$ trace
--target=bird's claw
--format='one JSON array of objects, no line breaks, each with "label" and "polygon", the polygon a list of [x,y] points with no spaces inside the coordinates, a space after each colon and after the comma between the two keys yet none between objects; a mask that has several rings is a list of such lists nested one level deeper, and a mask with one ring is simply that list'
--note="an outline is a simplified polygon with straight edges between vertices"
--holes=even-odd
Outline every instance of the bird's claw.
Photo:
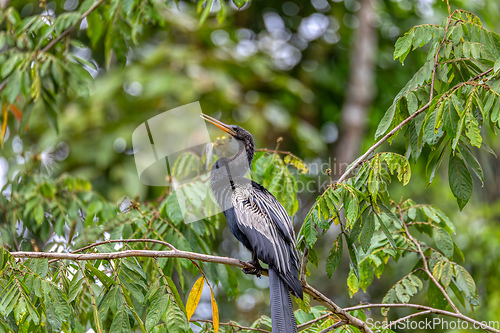
[{"label": "bird's claw", "polygon": [[260,278],[261,276],[262,268],[258,262],[257,263],[255,262],[249,261],[251,262],[246,262],[249,264],[255,267],[248,267],[242,268],[242,271],[246,274],[255,275]]}]

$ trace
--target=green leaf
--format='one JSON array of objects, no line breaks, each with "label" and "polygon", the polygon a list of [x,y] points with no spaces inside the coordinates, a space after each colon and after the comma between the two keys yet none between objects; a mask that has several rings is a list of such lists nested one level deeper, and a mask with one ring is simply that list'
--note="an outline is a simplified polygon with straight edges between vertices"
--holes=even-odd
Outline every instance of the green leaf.
[{"label": "green leaf", "polygon": [[241,9],[246,3],[249,0],[233,0],[233,2],[237,8]]},{"label": "green leaf", "polygon": [[353,239],[352,242],[350,238],[346,236],[346,243],[349,255],[351,268],[351,271],[353,271],[359,282],[360,278],[359,267],[358,261],[359,263],[357,251],[353,243]]},{"label": "green leaf", "polygon": [[469,273],[466,269],[459,265],[455,265],[456,283],[459,289],[460,289],[471,305],[478,305],[477,295],[477,291],[475,283],[473,279]]},{"label": "green leaf", "polygon": [[397,247],[395,242],[390,232],[380,216],[376,213],[374,213],[375,218],[377,219],[383,232],[388,240],[392,248],[396,251],[397,251]]},{"label": "green leaf", "polygon": [[484,180],[483,171],[481,166],[476,158],[472,153],[472,152],[467,145],[464,145],[464,149],[461,149],[460,152],[461,152],[464,159],[467,164],[481,181],[483,185],[484,184]]},{"label": "green leaf", "polygon": [[107,288],[108,288],[112,285],[116,284],[117,282],[95,267],[89,262],[88,261],[85,265],[86,268],[91,271],[91,273],[99,279],[103,284]]},{"label": "green leaf", "polygon": [[115,313],[109,332],[112,333],[124,333],[131,332],[131,328],[129,318],[129,316],[125,306],[123,304],[120,306],[116,306],[120,308],[117,313]]},{"label": "green leaf", "polygon": [[214,0],[206,0],[205,3],[205,8],[204,6],[199,22],[200,27],[204,23],[208,16],[212,7],[213,3]]},{"label": "green leaf", "polygon": [[471,145],[477,147],[481,147],[482,141],[481,133],[480,132],[479,125],[475,116],[471,114],[470,110],[465,116],[466,132],[467,137],[470,139]]},{"label": "green leaf", "polygon": [[10,261],[11,257],[10,253],[4,248],[2,247],[0,247],[0,273],[4,271],[3,270],[6,266],[9,261]]},{"label": "green leaf", "polygon": [[104,295],[100,301],[98,305],[98,317],[103,318],[105,318],[112,303],[114,303],[116,294],[119,292],[118,287],[112,286],[111,288],[107,289],[107,290]]},{"label": "green leaf", "polygon": [[48,271],[48,260],[44,259],[28,259],[25,263],[25,265],[29,267],[32,272],[38,275],[42,278],[46,278]]},{"label": "green leaf", "polygon": [[414,37],[414,33],[415,32],[412,31],[405,33],[405,35],[399,38],[396,43],[395,45],[394,58],[395,59],[399,58],[401,63],[403,63],[406,57],[409,52],[412,45],[413,35]]},{"label": "green leaf", "polygon": [[436,286],[434,282],[430,281],[428,287],[427,297],[430,306],[435,308],[444,309],[447,307],[448,303],[446,299],[439,288]]},{"label": "green leaf", "polygon": [[460,156],[451,154],[449,162],[449,166],[448,173],[449,183],[451,190],[457,201],[460,210],[462,210],[469,200],[472,194],[473,185],[472,178],[469,171],[466,166],[463,160]]},{"label": "green leaf", "polygon": [[407,101],[408,109],[410,115],[414,113],[417,111],[418,105],[418,100],[414,94],[413,92],[409,92],[407,96],[406,97]]},{"label": "green leaf", "polygon": [[145,280],[147,279],[146,275],[142,267],[136,263],[136,259],[134,258],[126,258],[122,260],[122,264],[129,269],[133,271],[138,274]]},{"label": "green leaf", "polygon": [[442,103],[445,103],[443,115],[443,120],[445,130],[447,134],[450,138],[451,139],[455,138],[457,136],[457,132],[458,124],[460,120],[460,118],[453,104],[449,99]]},{"label": "green leaf", "polygon": [[[9,288],[4,288],[4,293],[3,295],[5,295],[1,301],[0,306],[0,313],[5,316],[8,316],[13,309],[17,302],[20,296],[20,294],[19,290],[15,284],[13,283],[9,285]],[[6,289],[7,291],[6,293],[5,291]]]},{"label": "green leaf", "polygon": [[397,101],[395,101],[389,108],[380,122],[378,126],[376,131],[375,138],[376,139],[385,134],[389,128],[393,121],[396,109]]},{"label": "green leaf", "polygon": [[131,293],[130,294],[134,296],[134,297],[139,303],[143,304],[144,302],[144,295],[137,285],[133,283],[129,283],[123,280],[121,282],[127,291]]},{"label": "green leaf", "polygon": [[342,234],[340,233],[330,249],[328,256],[326,260],[326,272],[329,278],[331,278],[331,277],[338,267],[341,261],[343,251],[343,247]]},{"label": "green leaf", "polygon": [[164,204],[161,211],[162,211],[162,216],[166,217],[167,215],[173,223],[177,226],[184,219],[181,208],[180,207],[178,203],[177,196],[175,192],[174,192],[167,196],[167,197],[164,202]]},{"label": "green leaf", "polygon": [[433,237],[438,249],[443,253],[446,257],[451,258],[453,257],[453,241],[449,233],[443,229],[438,227],[434,229]]},{"label": "green leaf", "polygon": [[302,226],[300,234],[304,234],[305,240],[309,247],[312,248],[314,245],[317,239],[318,232],[316,229],[315,224],[311,215],[313,214],[317,214],[317,213],[314,206],[313,207],[306,218]]},{"label": "green leaf", "polygon": [[44,281],[43,286],[45,298],[45,304],[47,308],[52,308],[53,314],[54,323],[58,323],[60,321],[64,322],[70,317],[71,313],[71,309],[63,295],[61,291],[54,285],[48,281]]},{"label": "green leaf", "polygon": [[21,72],[19,71],[14,71],[10,76],[5,88],[4,87],[4,92],[7,97],[7,101],[11,104],[14,103],[20,92],[21,87],[20,80],[21,76]]},{"label": "green leaf", "polygon": [[92,45],[95,46],[101,37],[104,31],[104,22],[98,11],[94,11],[89,15],[87,17],[87,21],[88,25],[87,30],[87,34],[90,40]]},{"label": "green leaf", "polygon": [[348,191],[349,193],[346,197],[346,202],[344,203],[346,220],[347,224],[345,225],[348,227],[352,226],[356,220],[358,216],[359,205],[359,201],[356,195],[353,191]]},{"label": "green leaf", "polygon": [[78,295],[82,290],[82,285],[84,281],[84,277],[79,278],[79,274],[75,274],[71,282],[69,291],[68,292],[68,302],[72,302]]},{"label": "green leaf", "polygon": [[452,278],[453,272],[453,267],[451,263],[449,262],[445,262],[443,265],[442,269],[441,282],[445,289],[446,290],[450,284]]},{"label": "green leaf", "polygon": [[[177,304],[184,313],[186,313],[186,310],[176,286],[172,279],[168,276],[165,276],[166,280],[167,278],[168,288],[169,290],[173,295]],[[228,273],[229,276],[231,274],[228,272],[232,272],[229,266],[226,266]],[[231,277],[229,277],[229,281],[231,281]],[[237,285],[237,281],[236,279],[236,283]]]},{"label": "green leaf", "polygon": [[450,289],[452,290],[456,297],[465,308],[465,305],[466,307],[465,302],[463,295],[456,285],[453,279],[450,285]]},{"label": "green leaf", "polygon": [[33,217],[35,218],[36,224],[40,225],[38,226],[42,225],[43,222],[45,218],[45,214],[43,210],[43,205],[37,205],[33,211]]},{"label": "green leaf", "polygon": [[39,315],[31,301],[29,297],[27,296],[23,299],[25,300],[25,304],[28,309],[29,314],[31,319],[35,325],[38,325],[40,320]]},{"label": "green leaf", "polygon": [[494,73],[497,74],[498,74],[498,73],[500,69],[500,58],[499,58],[495,61],[494,66]]},{"label": "green leaf", "polygon": [[1,71],[1,77],[5,79],[14,69],[22,59],[22,55],[18,53],[14,53],[14,54],[9,56],[5,62],[3,63]]},{"label": "green leaf", "polygon": [[460,41],[463,36],[463,31],[462,26],[461,24],[457,24],[452,30],[452,38],[453,44],[457,45]]},{"label": "green leaf", "polygon": [[410,299],[410,296],[407,291],[401,283],[397,283],[395,287],[395,291],[398,298],[402,303],[408,303]]},{"label": "green leaf", "polygon": [[353,270],[352,269],[349,273],[348,280],[347,278],[347,283],[349,290],[350,297],[351,297],[356,293],[357,293],[360,287],[359,279],[358,279]]},{"label": "green leaf", "polygon": [[180,333],[188,331],[189,327],[189,323],[185,315],[179,308],[175,302],[171,302],[169,307],[167,309],[165,316],[167,319],[167,332],[178,332]]},{"label": "green leaf", "polygon": [[373,214],[368,214],[361,233],[360,236],[360,244],[364,252],[368,252],[368,250],[371,244],[371,240],[373,236],[375,229],[375,223]]},{"label": "green leaf", "polygon": [[159,321],[166,311],[169,305],[169,294],[164,294],[155,298],[148,308],[145,325],[148,332],[150,332]]}]

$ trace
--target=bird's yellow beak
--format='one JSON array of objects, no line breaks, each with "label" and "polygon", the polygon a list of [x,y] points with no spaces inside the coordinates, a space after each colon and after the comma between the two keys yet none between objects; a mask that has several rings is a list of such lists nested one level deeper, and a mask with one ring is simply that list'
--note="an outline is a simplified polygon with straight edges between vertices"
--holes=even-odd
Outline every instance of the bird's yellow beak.
[{"label": "bird's yellow beak", "polygon": [[236,136],[236,132],[229,127],[229,126],[214,118],[204,114],[201,114],[201,118],[205,119],[204,120],[209,122],[226,132],[232,136]]}]

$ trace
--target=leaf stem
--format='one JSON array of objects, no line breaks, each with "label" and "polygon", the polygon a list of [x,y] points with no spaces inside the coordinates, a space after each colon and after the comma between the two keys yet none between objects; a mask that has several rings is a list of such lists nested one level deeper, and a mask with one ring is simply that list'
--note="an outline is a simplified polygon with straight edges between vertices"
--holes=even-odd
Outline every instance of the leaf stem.
[{"label": "leaf stem", "polygon": [[436,279],[433,275],[428,266],[427,260],[424,254],[419,241],[416,241],[409,231],[402,214],[401,207],[397,206],[401,222],[409,239],[415,244],[420,255],[424,266],[424,270],[429,277],[440,290],[450,305],[456,313],[460,313],[458,309],[454,304],[443,287]]}]

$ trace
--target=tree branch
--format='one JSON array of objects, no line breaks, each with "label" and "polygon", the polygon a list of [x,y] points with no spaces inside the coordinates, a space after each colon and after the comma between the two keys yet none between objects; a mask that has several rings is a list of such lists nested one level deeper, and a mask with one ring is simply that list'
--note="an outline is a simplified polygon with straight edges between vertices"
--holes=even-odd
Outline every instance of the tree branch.
[{"label": "tree branch", "polygon": [[458,309],[452,301],[448,295],[446,291],[436,279],[432,273],[429,269],[426,257],[424,254],[420,244],[420,242],[416,241],[409,231],[402,214],[401,207],[397,206],[401,222],[408,237],[415,245],[422,259],[424,267],[423,266],[424,270],[429,277],[440,290],[450,305],[456,313],[460,313]]},{"label": "tree branch", "polygon": [[[352,171],[357,167],[372,153],[383,143],[386,141],[413,119],[423,112],[429,108],[434,97],[434,87],[435,83],[436,69],[438,65],[438,61],[439,53],[441,47],[446,40],[447,33],[451,20],[453,13],[448,16],[448,22],[445,29],[444,36],[437,49],[436,53],[434,57],[434,64],[431,79],[431,83],[429,101],[417,111],[408,117],[395,127],[383,137],[368,149],[362,156],[355,160],[352,164],[341,176],[337,181],[337,183],[343,182]],[[489,68],[491,69],[479,74],[467,82],[475,81],[493,70],[493,68]]]},{"label": "tree branch", "polygon": [[[271,331],[259,328],[255,328],[243,326],[236,324],[230,321],[231,322],[225,323],[220,322],[219,325],[222,326],[228,326],[235,327],[239,330],[245,330],[261,332],[267,333],[271,333]],[[212,323],[213,325],[213,320],[205,319],[191,319],[190,322],[199,322]]]},{"label": "tree branch", "polygon": [[[87,11],[83,13],[80,19],[73,25],[68,28],[64,31],[58,36],[49,42],[38,54],[47,52],[49,50],[56,44],[72,32],[81,22],[84,19],[94,11],[101,3],[105,1],[106,0],[97,0]],[[9,79],[10,75],[10,73],[0,84],[0,91],[2,91],[5,87]]]},{"label": "tree branch", "polygon": [[[46,252],[11,252],[10,254],[15,258],[28,258],[59,259],[64,259],[76,261],[89,260],[110,260],[131,257],[168,258],[181,258],[206,262],[222,264],[242,268],[255,268],[247,262],[237,259],[210,255],[178,250],[174,248],[168,251],[136,250],[127,250],[108,253],[68,253]],[[344,310],[327,297],[304,281],[301,281],[304,292],[327,308],[342,321],[349,325],[357,327],[366,333],[372,332],[365,322],[351,315]],[[92,244],[86,247],[88,249],[100,243],[125,242],[130,242],[133,240],[120,240],[106,241]],[[150,241],[148,240],[140,239],[139,241]],[[267,275],[265,271],[262,275]]]},{"label": "tree branch", "polygon": [[64,31],[57,37],[50,41],[48,45],[44,47],[41,51],[41,53],[44,53],[51,49],[52,47],[72,32],[81,22],[84,19],[94,11],[101,3],[105,1],[106,0],[97,0],[87,11],[83,13],[80,19],[73,25]]},{"label": "tree branch", "polygon": [[351,315],[327,297],[311,286],[306,282],[301,281],[304,291],[313,299],[317,301],[328,309],[341,320],[345,324],[355,326],[359,328],[365,333],[372,332],[366,323],[359,319]]},{"label": "tree branch", "polygon": [[332,331],[346,324],[345,322],[341,321],[338,322],[334,324],[335,325],[330,326],[323,330],[318,333],[327,333]]},{"label": "tree branch", "polygon": [[304,330],[318,322],[332,316],[333,314],[329,312],[319,317],[309,321],[301,324],[297,326],[297,328],[299,331]]},{"label": "tree branch", "polygon": [[395,127],[388,133],[373,145],[348,168],[337,181],[337,183],[343,182],[352,171],[361,164],[363,163],[363,161],[381,145],[391,137],[409,122],[416,117],[421,113],[429,108],[431,103],[430,101],[427,103],[414,113],[408,117]]},{"label": "tree branch", "polygon": [[[364,304],[352,307],[344,308],[345,311],[349,311],[365,309],[372,308],[412,308],[417,310],[421,310],[428,311],[430,313],[452,317],[468,322],[482,328],[484,330],[495,333],[500,333],[500,330],[499,330],[459,313],[438,309],[427,306],[417,304],[413,304],[407,303],[408,304],[398,303],[388,303],[386,304]],[[422,311],[418,314],[424,314]]]},{"label": "tree branch", "polygon": [[288,151],[278,150],[274,150],[266,148],[258,148],[254,150],[257,151],[258,151],[270,153],[276,153],[290,156],[290,157],[295,159],[302,160],[302,159],[292,153]]},{"label": "tree branch", "polygon": [[426,311],[417,312],[406,316],[398,319],[389,323],[388,328],[397,324],[418,316],[431,313],[433,312],[430,310],[424,310]]}]

